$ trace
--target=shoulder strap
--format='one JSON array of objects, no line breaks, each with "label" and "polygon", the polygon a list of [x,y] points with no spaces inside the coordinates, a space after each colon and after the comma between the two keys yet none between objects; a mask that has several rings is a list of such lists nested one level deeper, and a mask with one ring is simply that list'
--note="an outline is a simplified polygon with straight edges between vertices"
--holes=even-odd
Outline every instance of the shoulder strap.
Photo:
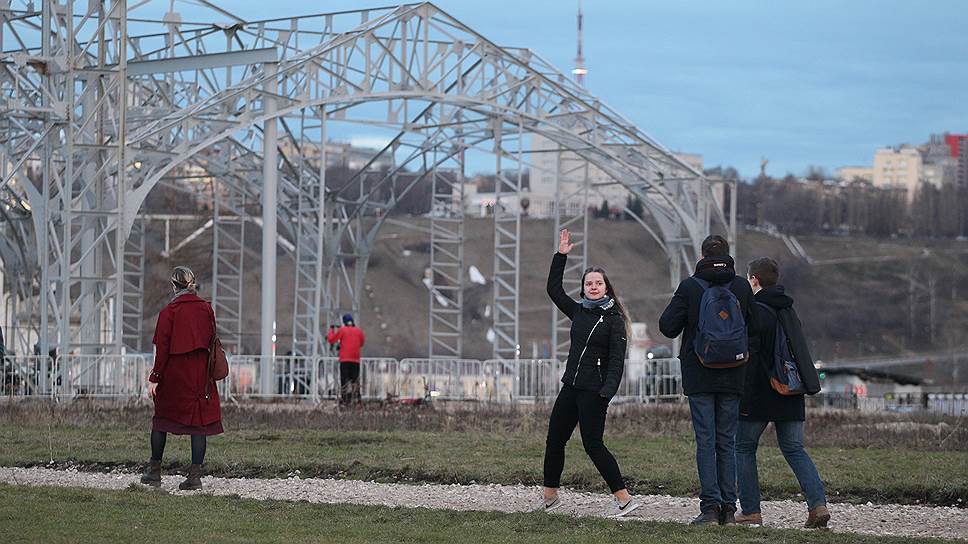
[{"label": "shoulder strap", "polygon": [[701,279],[695,276],[691,276],[690,278],[696,282],[703,290],[704,291],[708,289],[711,285],[708,281]]}]

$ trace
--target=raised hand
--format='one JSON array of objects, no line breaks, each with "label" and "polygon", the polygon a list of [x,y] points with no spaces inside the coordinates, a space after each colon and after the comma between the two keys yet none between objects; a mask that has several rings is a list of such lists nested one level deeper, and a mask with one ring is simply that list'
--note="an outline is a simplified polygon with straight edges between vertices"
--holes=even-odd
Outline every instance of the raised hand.
[{"label": "raised hand", "polygon": [[570,243],[570,234],[568,229],[562,229],[560,236],[558,252],[562,254],[568,254],[574,246],[575,244]]}]

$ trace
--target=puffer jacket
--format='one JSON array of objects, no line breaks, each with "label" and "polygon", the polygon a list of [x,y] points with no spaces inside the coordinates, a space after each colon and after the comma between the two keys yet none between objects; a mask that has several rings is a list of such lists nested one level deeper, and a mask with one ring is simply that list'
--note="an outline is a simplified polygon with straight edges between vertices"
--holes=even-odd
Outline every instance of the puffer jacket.
[{"label": "puffer jacket", "polygon": [[566,255],[557,252],[553,258],[548,278],[547,291],[553,302],[572,322],[570,333],[571,344],[565,371],[560,381],[579,390],[597,391],[601,397],[610,398],[616,394],[623,375],[627,345],[627,336],[624,318],[615,305],[607,308],[586,308],[566,294],[562,285],[562,279],[567,259]]}]

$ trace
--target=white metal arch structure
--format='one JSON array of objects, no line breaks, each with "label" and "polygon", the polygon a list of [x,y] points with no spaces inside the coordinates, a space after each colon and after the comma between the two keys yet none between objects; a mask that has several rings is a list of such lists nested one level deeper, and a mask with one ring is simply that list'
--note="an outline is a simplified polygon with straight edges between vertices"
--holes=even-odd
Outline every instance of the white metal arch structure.
[{"label": "white metal arch structure", "polygon": [[[242,147],[262,173],[239,173],[240,183],[263,197],[263,242],[273,246],[278,206],[296,255],[294,349],[311,356],[321,350],[321,314],[330,318],[342,308],[357,309],[370,246],[387,213],[420,180],[443,169],[463,170],[464,153],[477,150],[494,154],[499,202],[495,209],[495,358],[516,357],[519,287],[520,215],[509,202],[520,194],[531,134],[539,134],[587,161],[641,198],[649,213],[648,227],[678,268],[692,261],[710,222],[711,192],[702,176],[529,50],[500,48],[430,3],[248,23],[202,1],[229,24],[180,22],[173,14],[160,22],[161,30],[130,37],[127,4],[69,1],[62,6],[45,3],[41,13],[4,10],[4,73],[0,75],[0,88],[8,98],[2,112],[22,122],[20,142],[40,141],[41,145],[20,144],[12,162],[42,162],[45,179],[28,195],[36,214],[41,212],[42,295],[51,297],[60,346],[121,350],[122,311],[115,311],[115,300],[125,292],[123,252],[141,203],[156,184],[200,157],[220,157],[222,171],[231,171],[233,154],[220,151],[228,142]],[[326,126],[335,122],[360,123],[397,133],[376,158],[340,183],[326,178]],[[263,297],[263,353],[267,346],[265,320],[275,320],[274,300]],[[13,28],[45,37],[37,46],[7,36]],[[95,328],[75,334],[69,323],[77,318]],[[103,320],[113,320],[115,327],[97,327]],[[159,24],[137,20],[139,28]],[[375,168],[380,157],[389,168]]]}]

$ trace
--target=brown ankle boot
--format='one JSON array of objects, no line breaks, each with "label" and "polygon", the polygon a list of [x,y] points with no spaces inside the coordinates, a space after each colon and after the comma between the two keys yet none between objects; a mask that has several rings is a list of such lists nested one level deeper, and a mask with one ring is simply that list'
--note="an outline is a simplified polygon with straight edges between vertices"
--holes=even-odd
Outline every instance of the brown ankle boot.
[{"label": "brown ankle boot", "polygon": [[161,484],[161,461],[149,460],[148,466],[146,468],[140,479],[141,483],[155,487],[159,487]]},{"label": "brown ankle boot", "polygon": [[202,476],[202,465],[198,464],[191,464],[187,478],[179,484],[179,490],[198,490],[202,489],[201,474]]},{"label": "brown ankle boot", "polygon": [[826,505],[820,505],[808,511],[808,517],[804,526],[806,528],[826,528],[830,519],[830,515]]},{"label": "brown ankle boot", "polygon": [[752,514],[747,514],[740,512],[735,515],[735,521],[737,524],[748,525],[762,525],[762,516],[760,512],[750,513]]}]

